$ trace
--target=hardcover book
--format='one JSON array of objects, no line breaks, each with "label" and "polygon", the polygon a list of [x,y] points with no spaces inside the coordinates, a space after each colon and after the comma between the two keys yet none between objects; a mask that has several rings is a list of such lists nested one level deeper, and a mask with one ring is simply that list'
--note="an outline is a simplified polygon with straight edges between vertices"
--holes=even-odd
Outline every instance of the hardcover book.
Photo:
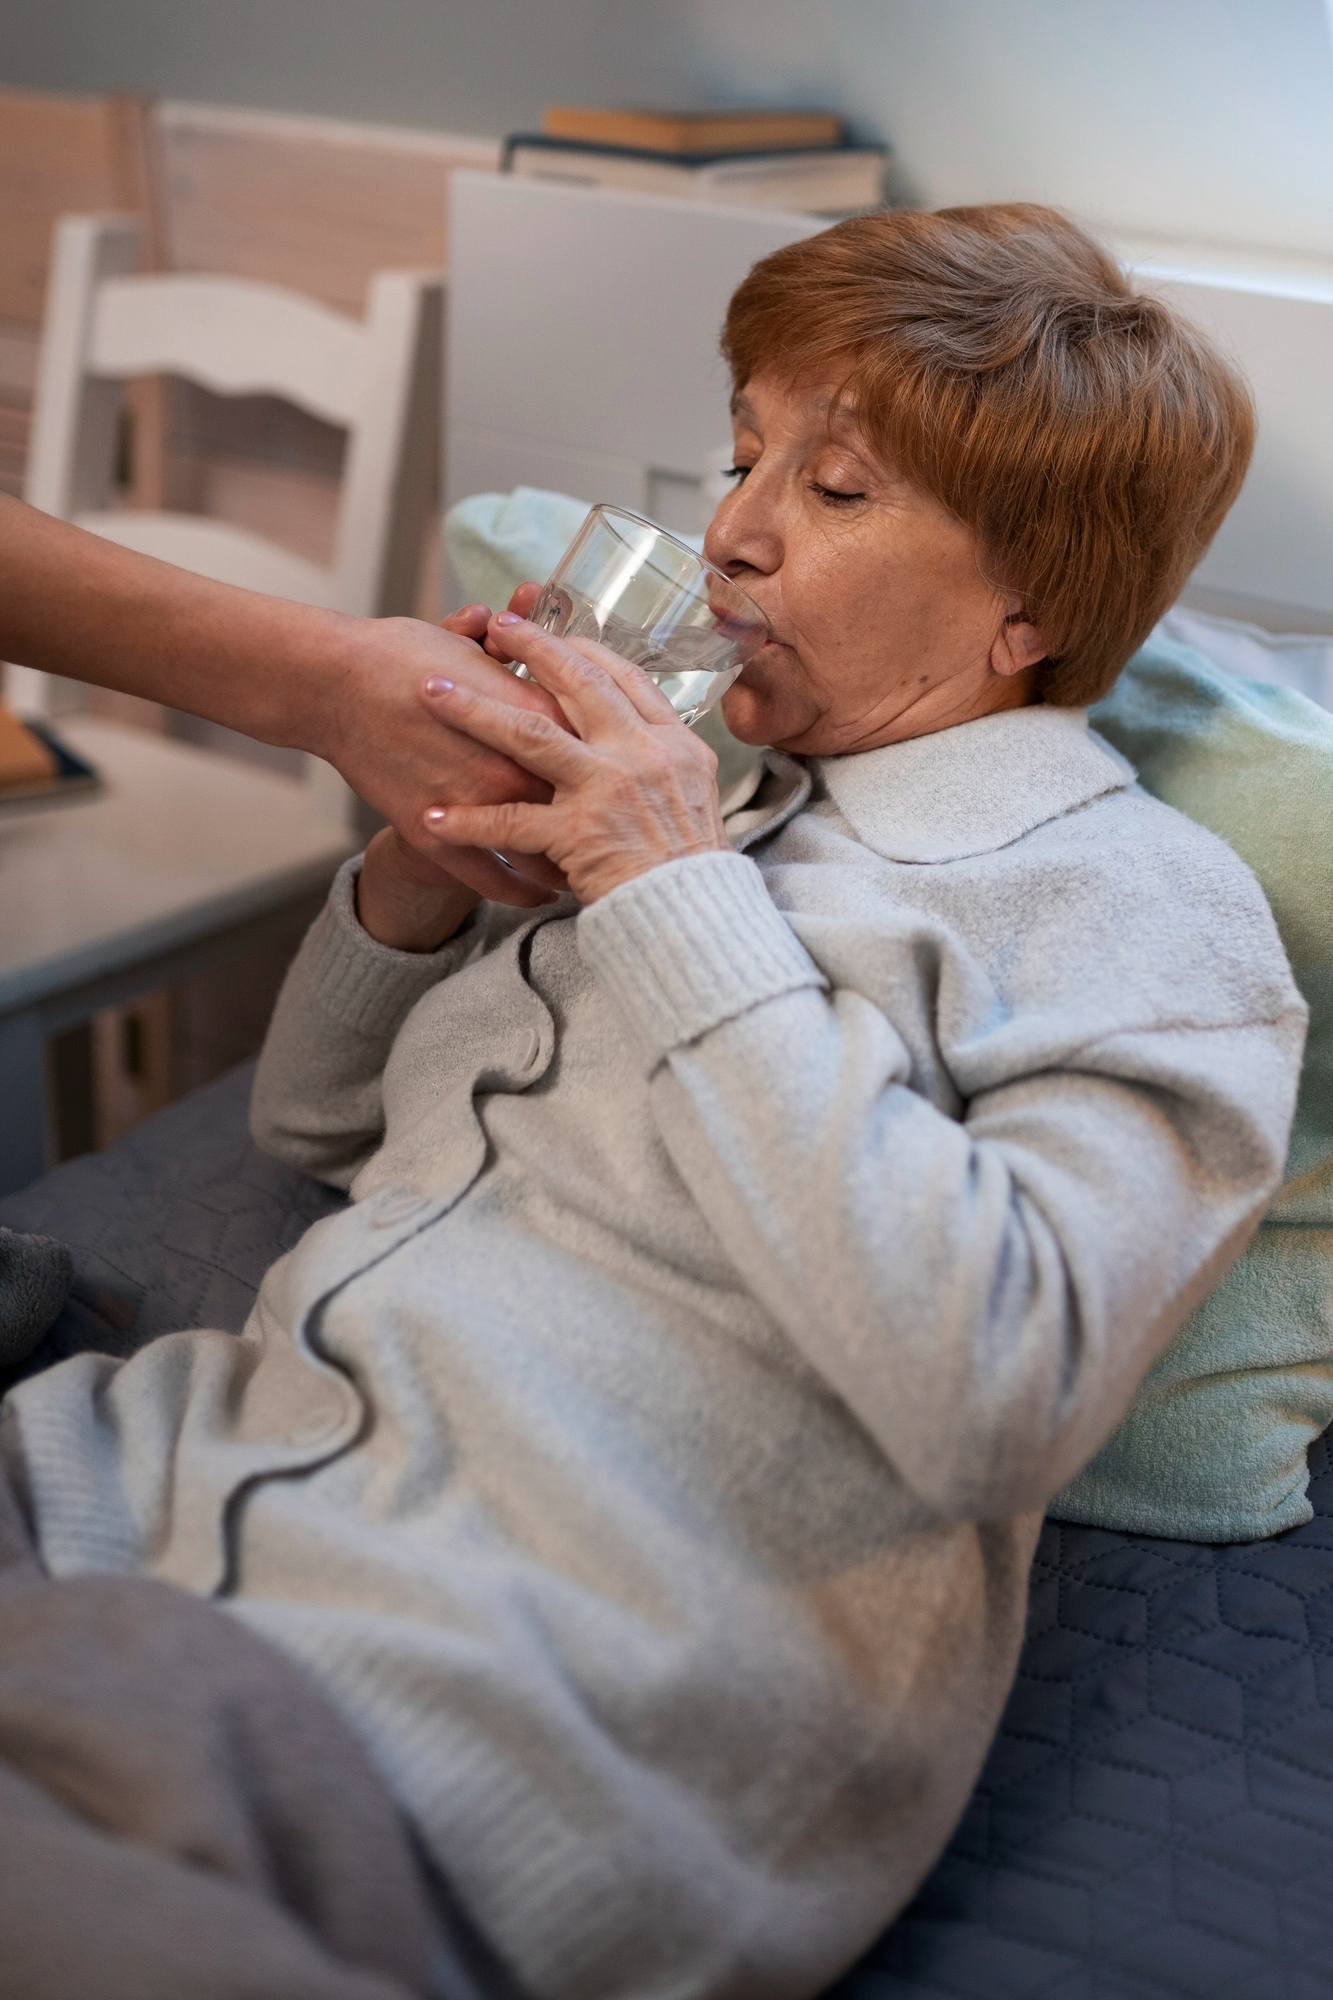
[{"label": "hardcover book", "polygon": [[641,149],[591,145],[541,134],[516,134],[506,141],[503,165],[507,170],[525,177],[738,206],[835,217],[881,205],[885,152],[880,148],[839,147],[830,149],[729,154],[693,159]]},{"label": "hardcover book", "polygon": [[543,113],[542,132],[547,137],[601,146],[614,146],[691,158],[805,148],[826,149],[842,145],[846,133],[842,118],[830,112],[744,109],[685,110],[555,106]]},{"label": "hardcover book", "polygon": [[27,805],[84,794],[97,789],[97,775],[93,768],[69,750],[42,722],[21,719],[0,702],[0,813],[13,806]]}]

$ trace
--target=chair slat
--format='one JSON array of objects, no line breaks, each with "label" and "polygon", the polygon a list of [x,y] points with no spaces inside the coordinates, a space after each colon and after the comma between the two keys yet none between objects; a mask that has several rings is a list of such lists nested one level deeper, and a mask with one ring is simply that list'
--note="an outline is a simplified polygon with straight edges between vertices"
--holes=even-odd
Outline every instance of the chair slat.
[{"label": "chair slat", "polygon": [[223,394],[269,393],[280,396],[331,422],[350,427],[362,416],[368,345],[363,325],[314,302],[267,285],[236,279],[197,275],[132,277],[108,281],[98,288],[88,353],[88,366],[95,374],[120,378],[153,373],[178,374]]}]

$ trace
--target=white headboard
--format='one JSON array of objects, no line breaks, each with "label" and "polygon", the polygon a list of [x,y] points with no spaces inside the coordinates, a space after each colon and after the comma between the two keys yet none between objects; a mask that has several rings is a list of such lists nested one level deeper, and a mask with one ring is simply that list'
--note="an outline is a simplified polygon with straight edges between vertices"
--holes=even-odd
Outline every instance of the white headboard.
[{"label": "white headboard", "polygon": [[[528,483],[627,505],[684,531],[702,529],[711,510],[707,481],[729,440],[726,381],[716,342],[728,296],[755,259],[822,226],[815,218],[709,206],[480,173],[453,174],[445,456],[447,499]],[[1333,282],[1285,283],[1275,276],[1204,268],[1171,270],[1159,263],[1142,273],[1214,332],[1251,375],[1260,408],[1260,443],[1246,488],[1186,595],[1200,607],[1253,618],[1276,629],[1333,630]]]},{"label": "white headboard", "polygon": [[728,384],[716,343],[728,297],[755,260],[821,226],[815,218],[703,205],[463,171],[451,176],[451,269],[446,368],[446,500],[527,483],[619,503],[689,532],[707,525],[703,483],[729,443]]},{"label": "white headboard", "polygon": [[1149,270],[1141,274],[1183,311],[1192,315],[1242,367],[1252,383],[1258,407],[1259,431],[1254,460],[1240,496],[1184,595],[1200,608],[1248,618],[1273,630],[1333,631],[1333,283],[1198,271],[1162,282]]}]

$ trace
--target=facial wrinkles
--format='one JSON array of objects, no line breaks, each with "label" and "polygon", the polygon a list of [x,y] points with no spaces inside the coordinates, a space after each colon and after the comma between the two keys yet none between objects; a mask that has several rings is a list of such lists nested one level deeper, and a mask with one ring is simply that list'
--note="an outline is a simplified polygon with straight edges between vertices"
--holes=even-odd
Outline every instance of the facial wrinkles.
[{"label": "facial wrinkles", "polygon": [[[759,709],[772,740],[791,748],[834,754],[961,721],[1010,694],[1007,686],[990,687],[989,654],[1003,607],[978,570],[972,537],[932,502],[868,459],[849,418],[839,413],[829,422],[830,394],[798,396],[759,383],[738,405],[737,461],[753,468],[710,530],[709,553],[735,572],[768,613],[782,652],[760,656],[727,700],[740,728]],[[865,499],[839,504],[811,490],[817,485],[865,493]]]}]

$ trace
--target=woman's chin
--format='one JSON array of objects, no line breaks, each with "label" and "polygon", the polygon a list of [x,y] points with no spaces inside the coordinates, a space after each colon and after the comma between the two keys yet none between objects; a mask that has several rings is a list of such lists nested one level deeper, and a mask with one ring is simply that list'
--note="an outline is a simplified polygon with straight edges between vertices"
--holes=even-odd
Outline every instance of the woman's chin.
[{"label": "woman's chin", "polygon": [[764,721],[769,706],[754,691],[737,683],[723,697],[720,704],[721,714],[731,735],[741,742],[757,746],[764,746],[771,740]]},{"label": "woman's chin", "polygon": [[757,746],[773,744],[779,734],[790,734],[793,722],[791,690],[782,686],[783,676],[773,673],[762,657],[748,665],[722,698],[721,706],[724,719],[731,734],[742,742]]}]

